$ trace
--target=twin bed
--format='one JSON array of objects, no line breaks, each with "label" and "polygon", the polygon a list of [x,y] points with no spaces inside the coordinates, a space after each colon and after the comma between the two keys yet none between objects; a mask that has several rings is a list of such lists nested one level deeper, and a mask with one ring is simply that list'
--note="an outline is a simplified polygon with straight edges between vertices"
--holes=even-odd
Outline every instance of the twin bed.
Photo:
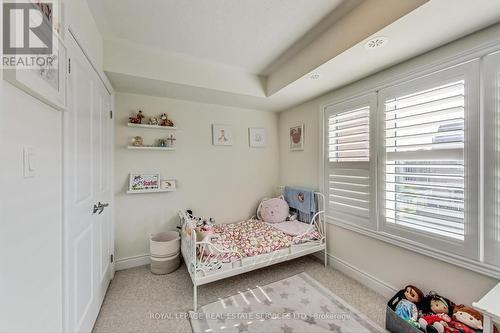
[{"label": "twin bed", "polygon": [[326,234],[324,213],[325,199],[323,193],[315,192],[314,195],[319,207],[317,212],[310,221],[299,221],[270,224],[253,218],[236,223],[215,225],[215,233],[217,237],[197,241],[196,228],[196,221],[185,212],[180,212],[181,224],[181,251],[193,284],[194,299],[192,304],[195,312],[197,308],[197,287],[215,281],[317,252],[324,251],[325,266],[327,265],[326,250]]}]

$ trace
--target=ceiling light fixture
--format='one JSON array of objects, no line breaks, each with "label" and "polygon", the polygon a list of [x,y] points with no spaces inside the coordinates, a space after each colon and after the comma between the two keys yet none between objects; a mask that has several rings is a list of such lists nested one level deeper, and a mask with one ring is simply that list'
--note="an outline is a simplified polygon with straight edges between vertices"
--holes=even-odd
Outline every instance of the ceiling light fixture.
[{"label": "ceiling light fixture", "polygon": [[375,37],[367,41],[364,45],[365,49],[370,50],[378,49],[383,47],[388,43],[389,39],[387,37],[377,36],[379,37]]},{"label": "ceiling light fixture", "polygon": [[309,79],[313,80],[317,80],[321,78],[321,74],[317,73],[313,73],[309,75]]}]

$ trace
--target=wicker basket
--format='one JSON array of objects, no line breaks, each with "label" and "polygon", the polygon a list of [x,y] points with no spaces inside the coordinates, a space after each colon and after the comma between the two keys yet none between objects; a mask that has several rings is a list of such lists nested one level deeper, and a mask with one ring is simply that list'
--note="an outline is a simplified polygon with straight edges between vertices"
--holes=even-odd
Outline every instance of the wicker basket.
[{"label": "wicker basket", "polygon": [[170,257],[174,255],[180,251],[180,234],[176,231],[165,231],[167,232],[162,232],[151,235],[150,240],[150,252],[152,257],[163,258]]},{"label": "wicker basket", "polygon": [[180,264],[180,234],[176,231],[167,231],[151,235],[150,240],[151,265],[150,267],[152,274],[167,274],[176,270]]},{"label": "wicker basket", "polygon": [[152,273],[155,274],[161,275],[170,273],[174,271],[179,267],[180,263],[180,255],[178,252],[176,255],[169,257],[165,258],[161,258],[151,257],[151,264],[150,268]]}]

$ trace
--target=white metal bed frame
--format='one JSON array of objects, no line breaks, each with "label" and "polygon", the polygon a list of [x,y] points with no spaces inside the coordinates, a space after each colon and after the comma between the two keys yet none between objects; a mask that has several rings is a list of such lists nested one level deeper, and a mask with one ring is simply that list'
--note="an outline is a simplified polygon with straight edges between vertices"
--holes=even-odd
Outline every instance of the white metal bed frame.
[{"label": "white metal bed frame", "polygon": [[[309,223],[314,226],[321,236],[319,239],[311,240],[298,241],[305,233],[294,237],[292,244],[290,247],[265,254],[249,257],[244,257],[237,251],[225,248],[221,248],[205,240],[201,241],[197,241],[196,230],[196,222],[184,211],[178,212],[181,219],[181,252],[193,284],[193,305],[194,311],[197,311],[197,287],[212,282],[248,272],[254,270],[321,251],[324,251],[324,265],[327,266],[326,240],[326,228],[324,211],[325,205],[325,196],[319,192],[315,192],[315,198],[318,204],[318,212],[314,215]],[[225,262],[229,258],[238,257],[229,262]]]}]

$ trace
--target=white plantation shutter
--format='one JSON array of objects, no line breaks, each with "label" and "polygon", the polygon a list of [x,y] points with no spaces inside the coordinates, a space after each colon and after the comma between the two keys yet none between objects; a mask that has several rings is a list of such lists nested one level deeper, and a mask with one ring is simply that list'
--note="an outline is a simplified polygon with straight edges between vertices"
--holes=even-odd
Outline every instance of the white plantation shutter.
[{"label": "white plantation shutter", "polygon": [[370,94],[365,96],[327,107],[327,123],[325,136],[326,140],[325,144],[327,159],[325,169],[328,173],[325,185],[328,199],[327,215],[334,220],[359,226],[372,228],[374,224],[371,214],[375,201],[372,195],[375,189],[375,160],[373,156],[373,146],[374,142],[371,138],[374,132],[371,128],[376,106],[376,94]]},{"label": "white plantation shutter", "polygon": [[369,162],[369,132],[370,106],[366,105],[356,109],[332,114],[329,118],[328,122],[329,132],[329,158],[330,162],[349,162],[358,161]]},{"label": "white plantation shutter", "polygon": [[454,63],[443,69],[432,73],[428,71],[397,82],[361,97],[325,107],[323,113],[324,157],[323,190],[327,198],[326,217],[329,222],[366,235],[494,277],[500,277],[500,50],[459,64]]},{"label": "white plantation shutter", "polygon": [[484,124],[484,189],[485,193],[484,198],[484,242],[485,246],[484,257],[485,262],[493,265],[500,266],[500,53],[496,53],[485,57],[484,63],[485,83],[485,91],[484,96],[485,100],[484,115],[485,119]]},{"label": "white plantation shutter", "polygon": [[476,256],[478,250],[473,248],[477,242],[477,185],[467,181],[477,175],[478,149],[477,127],[479,116],[478,92],[477,79],[473,72],[478,66],[476,61],[435,74],[380,91],[381,113],[381,141],[382,145],[379,171],[381,175],[380,193],[381,219],[384,223],[383,227],[385,231],[442,249],[454,248],[472,257]]}]

